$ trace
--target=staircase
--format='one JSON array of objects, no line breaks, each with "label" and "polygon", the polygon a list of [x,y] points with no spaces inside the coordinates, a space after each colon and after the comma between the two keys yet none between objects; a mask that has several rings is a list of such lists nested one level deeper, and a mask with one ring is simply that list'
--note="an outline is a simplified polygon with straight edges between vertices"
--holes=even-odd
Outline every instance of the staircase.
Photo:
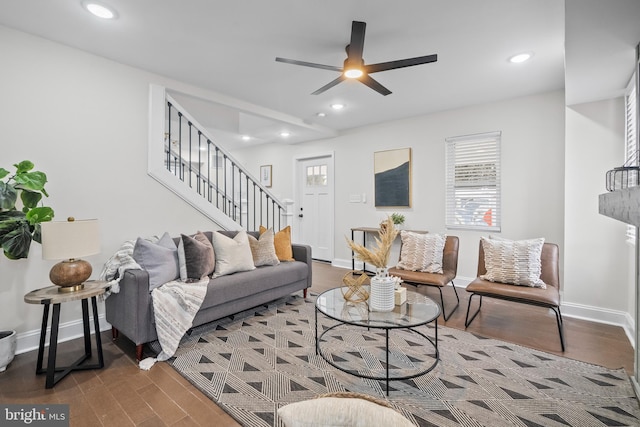
[{"label": "staircase", "polygon": [[280,230],[288,225],[292,216],[285,204],[280,201],[222,147],[216,144],[203,126],[160,86],[150,85],[149,152],[148,174],[209,218],[223,229],[233,229],[258,230],[260,225]]}]

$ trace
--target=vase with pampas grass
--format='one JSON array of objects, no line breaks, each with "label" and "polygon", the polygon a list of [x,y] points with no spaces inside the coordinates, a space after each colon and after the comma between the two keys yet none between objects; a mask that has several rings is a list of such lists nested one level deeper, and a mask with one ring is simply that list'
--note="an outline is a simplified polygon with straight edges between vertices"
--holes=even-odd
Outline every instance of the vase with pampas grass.
[{"label": "vase with pampas grass", "polygon": [[376,275],[371,278],[371,282],[369,300],[369,307],[371,311],[392,311],[395,305],[394,294],[396,279],[388,275],[388,263],[392,245],[398,233],[398,232],[391,217],[388,217],[381,225],[378,235],[375,239],[375,246],[371,250],[362,245],[356,243],[351,240],[347,239],[347,243],[353,252],[356,259],[365,263],[371,264],[376,267]]}]

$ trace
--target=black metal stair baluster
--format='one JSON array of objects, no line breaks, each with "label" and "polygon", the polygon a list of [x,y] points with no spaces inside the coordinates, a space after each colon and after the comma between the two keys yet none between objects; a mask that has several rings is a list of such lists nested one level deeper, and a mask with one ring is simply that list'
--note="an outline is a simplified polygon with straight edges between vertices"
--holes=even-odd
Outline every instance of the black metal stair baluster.
[{"label": "black metal stair baluster", "polygon": [[202,154],[201,145],[201,136],[202,134],[200,130],[198,130],[198,172],[197,179],[198,177],[197,184],[197,191],[199,195],[202,195],[201,190],[201,181],[202,177],[201,170],[201,152]]},{"label": "black metal stair baluster", "polygon": [[219,149],[216,145],[215,149],[215,153],[216,177],[216,206],[219,210],[219,157]]},{"label": "black metal stair baluster", "polygon": [[171,118],[172,104],[169,102],[167,102],[168,110],[168,123],[167,144],[166,152],[167,154],[167,168],[170,172],[171,170]]},{"label": "black metal stair baluster", "polygon": [[212,200],[211,195],[211,182],[210,178],[211,164],[211,149],[210,151],[211,142],[208,138],[207,140],[207,199],[210,204]]},{"label": "black metal stair baluster", "polygon": [[182,118],[183,116],[181,112],[178,112],[179,122],[179,128],[178,147],[179,169],[179,176],[180,180],[184,182],[184,174],[182,156]]},{"label": "black metal stair baluster", "polygon": [[190,188],[194,188],[192,186],[192,125],[191,121],[188,121],[189,137],[189,153],[188,162],[189,178],[188,183]]}]

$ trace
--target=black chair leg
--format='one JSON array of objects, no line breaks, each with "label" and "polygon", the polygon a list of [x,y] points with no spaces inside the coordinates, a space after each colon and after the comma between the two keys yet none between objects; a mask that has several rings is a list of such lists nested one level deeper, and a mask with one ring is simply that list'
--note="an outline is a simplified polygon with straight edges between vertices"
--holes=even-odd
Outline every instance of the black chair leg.
[{"label": "black chair leg", "polygon": [[459,305],[459,297],[453,281],[452,280],[451,284],[453,288],[457,301],[456,305],[450,310],[449,314],[446,314],[445,309],[444,301],[443,296],[442,289],[443,288],[439,287],[438,288],[440,295],[442,311],[443,317],[446,322],[457,309]]},{"label": "black chair leg", "polygon": [[565,341],[563,329],[563,321],[559,306],[558,308],[553,307],[552,306],[552,310],[555,312],[558,327],[561,344],[561,348],[563,353],[565,350]]},{"label": "black chair leg", "polygon": [[478,308],[471,318],[469,320],[469,316],[471,304],[473,297],[477,295],[478,294],[472,293],[469,299],[467,312],[465,320],[465,328],[469,326],[471,323],[476,317],[480,311],[482,303],[482,295],[479,295],[479,304]]}]

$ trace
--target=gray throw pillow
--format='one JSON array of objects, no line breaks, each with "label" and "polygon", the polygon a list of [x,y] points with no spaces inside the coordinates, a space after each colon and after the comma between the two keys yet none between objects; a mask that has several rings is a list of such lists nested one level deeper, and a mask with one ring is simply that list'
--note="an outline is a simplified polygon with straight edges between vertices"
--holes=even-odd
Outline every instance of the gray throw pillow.
[{"label": "gray throw pillow", "polygon": [[180,278],[184,281],[190,279],[199,280],[213,273],[215,265],[215,257],[213,247],[207,237],[201,232],[197,232],[193,237],[182,234],[178,246],[178,253],[180,269]]},{"label": "gray throw pillow", "polygon": [[133,252],[133,258],[141,267],[149,273],[149,291],[150,291],[167,282],[177,279],[179,275],[178,253],[177,248],[173,240],[166,232],[157,243],[153,243],[148,240],[141,238],[137,238]]}]

